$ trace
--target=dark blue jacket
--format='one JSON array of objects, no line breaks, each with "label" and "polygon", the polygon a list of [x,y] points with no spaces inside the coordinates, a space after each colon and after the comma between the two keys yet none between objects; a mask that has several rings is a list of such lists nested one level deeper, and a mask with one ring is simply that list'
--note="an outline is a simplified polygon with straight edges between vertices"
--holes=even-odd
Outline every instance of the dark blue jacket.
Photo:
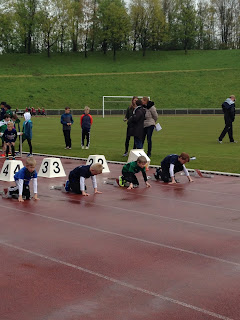
[{"label": "dark blue jacket", "polygon": [[13,128],[10,132],[7,128],[4,132],[4,140],[6,143],[11,142],[15,142],[17,138],[17,132],[15,128]]},{"label": "dark blue jacket", "polygon": [[67,123],[72,123],[73,125],[74,120],[73,122],[72,115],[69,113],[65,113],[61,115],[61,123],[63,126],[63,130],[71,130],[71,126],[67,125]]},{"label": "dark blue jacket", "polygon": [[80,177],[88,178],[92,176],[93,176],[90,170],[90,165],[82,165],[77,167],[71,171],[70,170],[69,177],[69,181],[74,182],[75,182],[79,181]]},{"label": "dark blue jacket", "polygon": [[179,172],[183,170],[183,166],[178,160],[179,155],[175,154],[171,154],[171,155],[166,156],[161,163],[161,167],[164,172],[165,170],[169,171],[170,165],[170,164],[174,164],[174,173],[175,173]]}]

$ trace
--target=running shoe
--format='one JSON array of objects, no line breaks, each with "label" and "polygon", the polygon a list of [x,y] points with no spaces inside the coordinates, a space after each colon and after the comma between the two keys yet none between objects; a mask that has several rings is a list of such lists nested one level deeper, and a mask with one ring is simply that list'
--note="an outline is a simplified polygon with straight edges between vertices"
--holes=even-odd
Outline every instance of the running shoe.
[{"label": "running shoe", "polygon": [[69,192],[70,191],[70,187],[69,180],[67,180],[65,184],[65,191]]}]

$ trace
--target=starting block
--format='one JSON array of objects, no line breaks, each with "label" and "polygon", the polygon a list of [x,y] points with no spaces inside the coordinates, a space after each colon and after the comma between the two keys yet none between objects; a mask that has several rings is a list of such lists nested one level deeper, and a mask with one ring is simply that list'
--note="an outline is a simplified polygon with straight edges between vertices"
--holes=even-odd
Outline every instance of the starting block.
[{"label": "starting block", "polygon": [[91,165],[97,163],[101,163],[103,165],[103,169],[102,173],[109,173],[110,171],[106,160],[104,155],[89,155],[88,159],[87,160],[86,165]]},{"label": "starting block", "polygon": [[129,154],[128,160],[127,163],[129,162],[136,161],[139,156],[144,156],[146,158],[147,162],[147,168],[149,167],[151,159],[150,161],[150,159],[144,151],[144,149],[132,149]]},{"label": "starting block", "polygon": [[58,177],[62,177],[66,176],[64,169],[61,162],[60,158],[44,158],[41,164],[38,174],[39,177],[53,178]]},{"label": "starting block", "polygon": [[[199,169],[195,169],[194,172],[189,172],[189,175],[194,177],[201,178],[213,178],[214,176],[214,175],[202,173]],[[185,175],[183,172],[179,175]]]},{"label": "starting block", "polygon": [[22,167],[23,169],[23,164],[21,160],[5,160],[5,161],[2,168],[0,175],[0,180],[3,181],[10,181],[8,182],[14,181],[14,177],[15,173],[19,171]]}]

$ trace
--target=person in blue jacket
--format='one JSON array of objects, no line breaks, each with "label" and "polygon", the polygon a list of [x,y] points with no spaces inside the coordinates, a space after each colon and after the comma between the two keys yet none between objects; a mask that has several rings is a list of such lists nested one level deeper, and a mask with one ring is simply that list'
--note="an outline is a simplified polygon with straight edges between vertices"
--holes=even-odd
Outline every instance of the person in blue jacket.
[{"label": "person in blue jacket", "polygon": [[24,201],[24,199],[29,200],[30,198],[30,191],[29,184],[30,180],[33,180],[33,182],[34,200],[39,200],[37,192],[37,173],[35,169],[36,167],[36,160],[32,157],[28,157],[30,158],[27,158],[25,167],[24,167],[15,173],[14,178],[16,185],[16,186],[4,189],[4,196],[8,197],[9,198],[18,198],[19,203]]},{"label": "person in blue jacket", "polygon": [[65,140],[65,149],[71,149],[72,144],[71,143],[71,137],[70,135],[71,131],[71,127],[74,121],[73,120],[72,116],[70,112],[70,108],[68,107],[65,108],[65,113],[61,115],[61,123],[63,126],[63,132]]}]

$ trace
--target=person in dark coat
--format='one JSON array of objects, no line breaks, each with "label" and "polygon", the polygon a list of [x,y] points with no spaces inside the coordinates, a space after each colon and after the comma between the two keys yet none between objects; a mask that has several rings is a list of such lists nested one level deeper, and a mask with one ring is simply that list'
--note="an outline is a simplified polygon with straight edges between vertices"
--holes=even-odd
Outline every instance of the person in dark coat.
[{"label": "person in dark coat", "polygon": [[68,107],[65,108],[65,113],[61,115],[61,123],[63,126],[63,132],[65,140],[65,145],[66,145],[65,149],[71,149],[71,137],[70,135],[71,131],[71,127],[74,121],[73,120],[72,116],[70,112],[70,108]]},{"label": "person in dark coat", "polygon": [[234,95],[231,95],[230,97],[226,99],[224,103],[222,104],[222,108],[224,115],[225,126],[223,130],[218,139],[218,142],[221,143],[227,132],[231,143],[234,143],[233,132],[232,123],[234,122],[235,118],[235,103],[236,99]]},{"label": "person in dark coat", "polygon": [[[136,106],[136,102],[138,99],[138,97],[137,96],[133,96],[132,101],[131,99],[131,104],[127,109],[125,116],[124,121],[128,121],[131,116],[133,115],[133,111]],[[128,154],[129,144],[131,136],[129,134],[129,126],[128,124],[127,129],[125,144],[125,151],[123,155],[125,158]],[[135,145],[134,144],[133,149],[135,149]]]},{"label": "person in dark coat", "polygon": [[128,122],[129,130],[129,134],[130,136],[134,136],[134,144],[137,149],[142,149],[143,147],[144,127],[144,123],[146,110],[142,107],[142,103],[141,100],[137,100],[136,103],[136,107],[134,108],[133,115],[129,118]]}]

